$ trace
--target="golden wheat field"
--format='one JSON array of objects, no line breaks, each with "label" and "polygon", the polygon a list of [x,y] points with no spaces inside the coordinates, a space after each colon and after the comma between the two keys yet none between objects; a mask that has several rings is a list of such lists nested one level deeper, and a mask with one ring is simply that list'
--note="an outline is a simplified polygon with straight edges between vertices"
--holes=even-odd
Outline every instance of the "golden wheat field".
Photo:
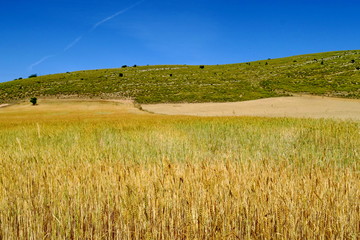
[{"label": "golden wheat field", "polygon": [[165,116],[148,114],[120,102],[42,100],[37,107],[26,103],[0,108],[0,239],[360,239],[360,122],[316,119],[266,118],[254,117],[205,117]]}]

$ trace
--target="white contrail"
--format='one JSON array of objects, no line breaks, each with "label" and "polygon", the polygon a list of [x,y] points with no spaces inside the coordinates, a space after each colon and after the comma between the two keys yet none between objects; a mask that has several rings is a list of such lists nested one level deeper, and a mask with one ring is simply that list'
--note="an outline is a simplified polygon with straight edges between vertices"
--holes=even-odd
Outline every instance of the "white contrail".
[{"label": "white contrail", "polygon": [[68,50],[77,44],[83,37],[83,35],[82,35],[78,37],[77,37],[74,41],[69,44],[64,48],[64,52]]},{"label": "white contrail", "polygon": [[47,56],[46,56],[42,58],[38,61],[30,65],[29,64],[28,70],[32,71],[33,68],[38,65],[50,58],[56,56],[54,55],[49,55]]},{"label": "white contrail", "polygon": [[[121,10],[110,16],[98,22],[92,26],[92,28],[86,33],[90,33],[92,32],[101,25],[110,20],[116,17],[117,16],[122,14],[128,11],[145,1],[146,0],[141,0],[143,1],[139,1],[132,5],[126,8]],[[73,47],[83,38],[85,34],[78,37],[68,45],[64,48],[64,51],[66,51]]]},{"label": "white contrail", "polygon": [[[117,16],[122,14],[126,12],[140,4],[146,0],[141,0],[130,6],[124,9],[119,11],[112,15],[100,21],[93,25],[91,29],[86,33],[88,33],[92,32],[101,25]],[[76,45],[83,38],[85,34],[83,34],[75,39],[65,47],[63,51],[65,52],[67,51]],[[49,55],[44,57],[38,61],[30,65],[28,68],[31,71],[36,66],[42,63],[48,59],[49,58],[56,56],[57,55]]]},{"label": "white contrail", "polygon": [[88,31],[91,32],[95,30],[95,29],[104,23],[114,18],[119,15],[124,13],[135,7],[145,1],[146,0],[141,0],[143,1],[139,1],[132,5],[124,9],[119,11],[112,15],[100,21],[93,25],[93,27]]}]

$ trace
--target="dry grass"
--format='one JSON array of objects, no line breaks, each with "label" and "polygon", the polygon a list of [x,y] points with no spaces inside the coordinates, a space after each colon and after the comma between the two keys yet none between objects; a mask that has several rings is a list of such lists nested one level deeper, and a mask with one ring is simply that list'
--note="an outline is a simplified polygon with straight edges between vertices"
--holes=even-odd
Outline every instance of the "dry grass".
[{"label": "dry grass", "polygon": [[195,103],[161,104],[148,104],[142,105],[142,109],[159,114],[174,115],[208,116],[250,116],[273,117],[321,118],[339,119],[348,120],[360,120],[360,100],[354,99],[333,98],[313,96],[303,95],[304,96],[288,97],[283,97],[269,98],[249,101],[237,102],[213,103]]},{"label": "dry grass", "polygon": [[0,109],[0,239],[360,239],[360,177],[359,170],[360,122],[336,122],[327,120],[246,118],[208,118],[155,116],[147,114],[135,115],[125,106],[110,103],[64,104],[50,103],[33,107],[17,106]]}]

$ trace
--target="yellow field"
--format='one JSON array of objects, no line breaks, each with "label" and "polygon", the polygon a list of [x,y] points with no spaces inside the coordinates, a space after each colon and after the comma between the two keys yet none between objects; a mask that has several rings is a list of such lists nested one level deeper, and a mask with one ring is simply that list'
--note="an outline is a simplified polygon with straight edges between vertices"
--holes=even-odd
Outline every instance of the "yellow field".
[{"label": "yellow field", "polygon": [[242,117],[208,118],[166,116],[148,114],[121,103],[46,100],[35,106],[25,104],[0,108],[0,239],[360,239],[360,122],[302,119]]}]

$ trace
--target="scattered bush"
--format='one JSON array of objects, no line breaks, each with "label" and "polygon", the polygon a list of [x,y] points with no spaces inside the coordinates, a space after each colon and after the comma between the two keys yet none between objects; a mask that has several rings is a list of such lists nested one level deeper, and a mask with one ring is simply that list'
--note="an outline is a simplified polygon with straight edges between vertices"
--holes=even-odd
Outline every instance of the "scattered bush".
[{"label": "scattered bush", "polygon": [[119,73],[119,77],[123,77],[124,76],[123,73]]},{"label": "scattered bush", "polygon": [[355,62],[354,58],[352,61],[351,59],[351,63],[355,63]]},{"label": "scattered bush", "polygon": [[128,66],[127,65],[123,65],[122,68],[127,68]]},{"label": "scattered bush", "polygon": [[32,97],[30,100],[30,102],[34,105],[38,104],[37,103],[37,98],[36,97]]},{"label": "scattered bush", "polygon": [[204,69],[205,66],[204,65],[200,65],[200,69]]},{"label": "scattered bush", "polygon": [[28,78],[32,78],[37,77],[37,74],[33,74],[28,77]]}]

